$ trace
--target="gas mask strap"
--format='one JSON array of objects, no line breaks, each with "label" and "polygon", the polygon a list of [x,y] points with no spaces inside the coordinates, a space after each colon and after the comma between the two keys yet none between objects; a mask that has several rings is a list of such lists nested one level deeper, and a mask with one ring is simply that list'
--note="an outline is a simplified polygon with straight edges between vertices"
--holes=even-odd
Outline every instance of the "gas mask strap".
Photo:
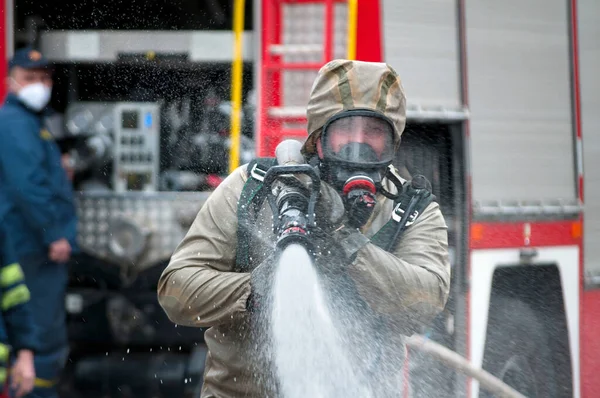
[{"label": "gas mask strap", "polygon": [[371,243],[375,244],[385,250],[389,252],[393,251],[405,230],[416,222],[419,216],[423,214],[430,203],[437,200],[431,191],[431,185],[427,179],[421,175],[416,175],[413,179],[405,184],[404,189],[400,191],[399,199],[397,201],[390,219],[371,239]]},{"label": "gas mask strap", "polygon": [[381,183],[378,183],[377,186],[378,191],[386,197],[395,201],[399,198],[403,189],[403,185],[401,179],[396,170],[394,166],[390,164],[387,166],[385,175],[383,176],[393,183],[396,186],[398,194],[394,194],[386,190]]}]

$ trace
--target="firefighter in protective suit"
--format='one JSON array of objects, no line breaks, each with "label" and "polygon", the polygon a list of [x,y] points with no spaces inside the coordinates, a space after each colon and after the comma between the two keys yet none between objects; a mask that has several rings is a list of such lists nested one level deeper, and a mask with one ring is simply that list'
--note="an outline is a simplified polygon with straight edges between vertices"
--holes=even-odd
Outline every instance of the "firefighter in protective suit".
[{"label": "firefighter in protective suit", "polygon": [[[378,340],[386,348],[377,353],[376,364],[372,371],[380,376],[376,384],[390,389],[377,392],[374,396],[397,396],[399,385],[394,385],[404,353],[401,337],[408,322],[428,322],[444,307],[449,293],[450,268],[447,244],[447,227],[437,203],[431,201],[388,251],[374,243],[378,233],[388,224],[397,208],[391,194],[399,194],[400,189],[388,172],[405,126],[406,99],[398,74],[387,64],[335,59],[322,67],[313,85],[307,109],[309,136],[301,148],[305,161],[319,170],[322,182],[315,213],[320,232],[321,256],[317,256],[316,265],[332,278],[328,286],[336,287],[336,277],[340,280],[342,303],[356,303],[373,321],[366,322],[364,330],[355,330],[366,339]],[[209,197],[160,278],[158,289],[159,302],[171,320],[177,324],[209,328],[204,335],[208,350],[201,397],[249,397],[278,396],[277,383],[269,382],[270,364],[265,335],[255,331],[254,315],[265,309],[260,298],[269,293],[263,283],[272,276],[272,257],[275,245],[272,212],[266,202],[255,209],[256,220],[248,239],[239,239],[239,226],[243,225],[247,203],[243,193],[244,187],[257,173],[252,163],[236,169]],[[378,188],[373,197],[374,206],[366,219],[358,223],[353,222],[343,198],[344,183],[352,179],[353,173],[368,174]]]}]

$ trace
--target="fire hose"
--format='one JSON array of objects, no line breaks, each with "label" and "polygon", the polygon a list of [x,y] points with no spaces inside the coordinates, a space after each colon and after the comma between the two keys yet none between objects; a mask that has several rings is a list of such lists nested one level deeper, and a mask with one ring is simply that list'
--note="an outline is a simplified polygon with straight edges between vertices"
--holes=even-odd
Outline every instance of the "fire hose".
[{"label": "fire hose", "polygon": [[421,335],[412,335],[405,340],[407,347],[421,351],[434,357],[446,365],[450,366],[457,371],[477,380],[483,388],[499,397],[506,398],[527,398],[508,385],[486,371],[471,364],[468,360],[457,353]]}]

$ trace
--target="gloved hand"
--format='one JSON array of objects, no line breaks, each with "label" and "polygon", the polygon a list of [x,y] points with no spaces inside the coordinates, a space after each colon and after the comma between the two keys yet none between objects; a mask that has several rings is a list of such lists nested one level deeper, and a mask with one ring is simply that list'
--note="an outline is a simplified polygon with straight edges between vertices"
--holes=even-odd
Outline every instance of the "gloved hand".
[{"label": "gloved hand", "polygon": [[315,248],[315,257],[321,264],[341,264],[344,266],[351,264],[355,259],[359,250],[369,242],[368,238],[361,233],[357,228],[341,225],[336,230],[326,231],[318,227],[311,233]]},{"label": "gloved hand", "polygon": [[[357,228],[356,224],[350,220],[342,197],[332,186],[322,180],[320,190],[315,209],[316,228],[311,228],[310,239],[314,244],[313,252],[315,256],[323,258],[330,256],[341,256],[342,262],[348,264],[353,261],[359,249],[369,241]],[[310,195],[310,187],[309,182],[300,178],[291,177],[278,179],[278,183],[297,187],[304,187],[306,196]]]},{"label": "gloved hand", "polygon": [[[324,231],[330,232],[343,224],[346,213],[345,207],[342,198],[334,188],[322,181],[320,190],[315,207],[315,220],[318,227]],[[277,197],[281,191],[289,187],[300,191],[308,198],[312,191],[311,180],[305,175],[287,175],[279,177],[273,185],[272,192],[273,196]]]},{"label": "gloved hand", "polygon": [[343,200],[339,193],[332,187],[328,183],[322,182],[319,196],[315,208],[315,218],[317,226],[326,233],[331,233],[341,226],[347,221],[346,216],[346,212]]},{"label": "gloved hand", "polygon": [[364,189],[358,188],[350,191],[344,198],[345,208],[349,226],[357,228],[360,228],[366,224],[371,217],[376,204],[376,198],[374,193]]},{"label": "gloved hand", "polygon": [[376,204],[376,198],[374,193],[357,185],[344,195],[340,195],[337,190],[325,183],[322,183],[320,194],[316,207],[317,222],[321,221],[321,224],[325,230],[334,230],[343,224],[355,228],[361,228],[368,221],[371,216]]}]

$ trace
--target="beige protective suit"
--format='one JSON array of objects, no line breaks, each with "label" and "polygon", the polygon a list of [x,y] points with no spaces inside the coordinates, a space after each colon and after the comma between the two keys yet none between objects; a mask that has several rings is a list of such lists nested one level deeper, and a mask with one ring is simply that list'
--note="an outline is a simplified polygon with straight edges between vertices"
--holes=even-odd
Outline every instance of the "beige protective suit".
[{"label": "beige protective suit", "polygon": [[[159,281],[158,294],[160,304],[174,323],[188,326],[209,327],[205,334],[208,349],[202,397],[264,397],[276,394],[265,378],[265,371],[270,353],[260,336],[252,331],[252,316],[247,311],[246,303],[251,292],[250,273],[237,271],[235,266],[238,198],[249,175],[245,165],[233,172],[212,194],[199,212],[187,235],[177,248]],[[402,356],[401,324],[408,316],[426,322],[445,306],[449,291],[450,271],[447,242],[447,227],[438,206],[434,201],[405,232],[392,254],[368,242],[362,245],[354,262],[346,265],[345,270],[355,285],[355,290],[373,311],[384,320],[386,338],[398,339],[398,344],[389,345],[398,351],[387,355]],[[328,118],[341,111],[356,108],[376,110],[386,115],[395,125],[397,146],[405,124],[405,98],[401,82],[395,71],[385,64],[337,60],[329,63],[321,69],[313,86],[307,111],[309,136],[303,148],[305,155],[314,154],[322,127]],[[251,268],[258,266],[273,252],[275,239],[272,229],[272,215],[266,200],[259,213],[256,228],[250,248]],[[371,237],[389,220],[393,210],[393,202],[379,194],[373,215],[362,231],[367,238]],[[332,188],[324,184],[322,201],[332,194]],[[392,184],[384,180],[388,189],[395,189]]]}]

